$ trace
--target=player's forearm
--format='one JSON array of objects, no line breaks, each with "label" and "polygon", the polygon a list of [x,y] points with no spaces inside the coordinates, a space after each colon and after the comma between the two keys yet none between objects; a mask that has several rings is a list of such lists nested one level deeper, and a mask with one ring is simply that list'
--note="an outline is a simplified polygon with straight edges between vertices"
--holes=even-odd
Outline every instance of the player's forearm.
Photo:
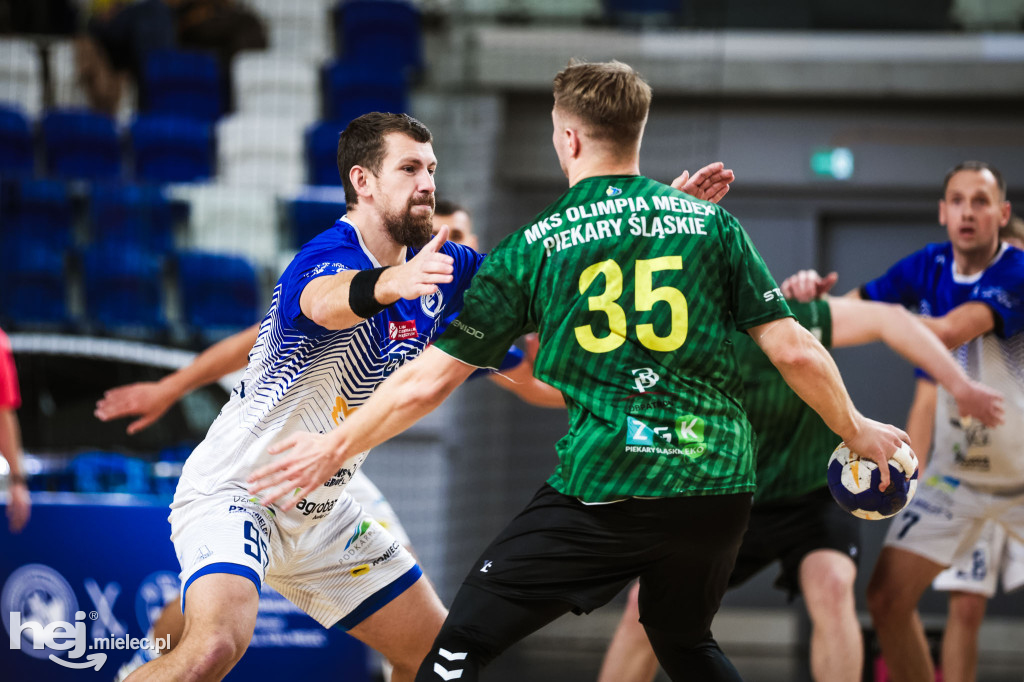
[{"label": "player's forearm", "polygon": [[191,363],[160,380],[161,388],[172,394],[174,401],[200,387],[210,384],[231,373],[242,369],[247,365],[249,353],[256,341],[259,328],[257,324],[222,340],[208,348],[195,357]]},{"label": "player's forearm", "polygon": [[15,477],[25,477],[25,472],[22,457],[20,430],[15,411],[8,409],[0,409],[0,452],[8,463],[11,475]]},{"label": "player's forearm", "polygon": [[469,376],[475,368],[457,361],[431,345],[418,359],[401,368],[382,383],[367,402],[356,410],[333,432],[339,461],[344,461],[381,443],[404,431],[441,404],[448,395]]},{"label": "player's forearm", "polygon": [[941,385],[955,395],[968,388],[968,378],[959,365],[955,362],[945,346],[933,332],[923,323],[923,319],[913,315],[900,306],[885,306],[880,308],[878,319],[881,331],[881,340],[896,352],[916,366],[921,367]]}]

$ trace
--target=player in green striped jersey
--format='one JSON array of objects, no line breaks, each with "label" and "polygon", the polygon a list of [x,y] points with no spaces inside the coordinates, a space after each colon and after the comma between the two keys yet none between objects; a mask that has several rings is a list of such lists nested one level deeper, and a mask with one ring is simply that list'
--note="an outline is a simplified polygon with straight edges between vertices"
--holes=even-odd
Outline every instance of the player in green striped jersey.
[{"label": "player in green striped jersey", "polygon": [[[826,487],[826,457],[840,440],[791,388],[748,335],[736,332],[732,339],[743,377],[744,391],[743,404],[757,436],[757,485],[750,521],[728,586],[738,586],[774,562],[782,564],[776,585],[791,595],[802,594],[812,623],[810,654],[813,679],[824,682],[857,682],[862,677],[863,647],[854,594],[860,539],[860,521],[836,505]],[[999,419],[1000,394],[970,379],[959,368],[938,338],[908,311],[896,305],[840,298],[788,303],[799,322],[829,347],[843,347],[881,341],[916,365],[942,373],[942,382],[957,399],[961,413],[993,425]],[[607,653],[597,682],[650,682],[657,672],[657,661],[638,619],[637,589],[630,590],[626,608]]]},{"label": "player in green striped jersey", "polygon": [[586,612],[608,601],[635,576],[641,579],[640,606],[645,627],[660,661],[673,679],[736,680],[739,676],[711,637],[710,624],[724,591],[748,519],[753,483],[751,428],[740,405],[741,386],[735,356],[726,342],[736,329],[746,330],[795,389],[854,450],[881,464],[907,437],[901,430],[864,418],[854,407],[825,348],[794,321],[763,261],[736,220],[721,209],[639,175],[639,147],[650,104],[650,89],[630,67],[620,63],[573,63],[556,76],[553,143],[571,189],[533,222],[508,237],[485,260],[466,295],[464,310],[435,345],[386,380],[372,398],[332,433],[286,437],[273,450],[290,454],[253,473],[251,490],[285,510],[296,503],[295,488],[315,488],[357,451],[398,433],[434,408],[478,366],[494,366],[514,338],[534,328],[541,334],[536,376],[563,391],[569,411],[569,433],[557,444],[560,466],[523,512],[490,545],[457,594],[448,619],[416,679],[478,679],[478,669],[516,641],[568,611]]}]

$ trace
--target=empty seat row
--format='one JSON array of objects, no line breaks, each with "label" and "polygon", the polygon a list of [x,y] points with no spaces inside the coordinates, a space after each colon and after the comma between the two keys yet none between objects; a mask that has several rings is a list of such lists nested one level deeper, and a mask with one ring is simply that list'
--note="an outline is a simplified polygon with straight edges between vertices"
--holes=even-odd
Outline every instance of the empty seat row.
[{"label": "empty seat row", "polygon": [[[0,316],[5,326],[16,329],[35,328],[73,330],[163,341],[182,336],[205,344],[256,323],[264,311],[257,271],[248,260],[233,255],[183,251],[165,260],[135,246],[104,243],[88,247],[80,255],[54,249],[36,240],[18,238],[6,240],[0,258]],[[180,321],[173,325],[168,316],[168,301],[174,299],[180,304]],[[76,314],[75,296],[81,292],[81,311]]]},{"label": "empty seat row", "polygon": [[383,94],[381,82],[353,86],[360,93],[338,104],[341,118],[317,122],[307,126],[303,120],[277,116],[255,116],[239,114],[222,119],[216,126],[188,118],[160,115],[140,115],[129,125],[124,141],[112,118],[82,110],[54,110],[45,115],[39,125],[39,150],[36,149],[36,134],[27,118],[14,108],[0,106],[0,175],[26,177],[41,175],[54,178],[99,181],[118,181],[131,177],[140,182],[161,183],[201,182],[215,178],[227,184],[288,189],[304,184],[341,185],[336,163],[338,136],[351,119],[368,111],[406,111],[405,93]]}]

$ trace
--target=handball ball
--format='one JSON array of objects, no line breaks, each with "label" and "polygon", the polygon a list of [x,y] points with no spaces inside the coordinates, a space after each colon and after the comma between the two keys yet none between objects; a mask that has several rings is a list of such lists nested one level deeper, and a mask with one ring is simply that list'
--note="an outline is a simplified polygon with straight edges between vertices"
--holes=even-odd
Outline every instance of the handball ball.
[{"label": "handball ball", "polygon": [[829,490],[840,507],[857,517],[872,520],[888,518],[900,512],[914,496],[918,482],[918,460],[905,442],[891,457],[888,462],[890,483],[884,493],[877,490],[882,480],[876,462],[862,458],[848,449],[842,442],[833,452],[828,464],[827,479]]}]

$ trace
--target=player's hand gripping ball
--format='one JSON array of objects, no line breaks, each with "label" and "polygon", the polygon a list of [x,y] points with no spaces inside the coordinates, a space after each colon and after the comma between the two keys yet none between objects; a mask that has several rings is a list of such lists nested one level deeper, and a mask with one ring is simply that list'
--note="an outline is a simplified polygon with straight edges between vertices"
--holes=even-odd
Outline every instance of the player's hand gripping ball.
[{"label": "player's hand gripping ball", "polygon": [[888,518],[900,512],[914,496],[918,482],[918,460],[907,444],[903,443],[888,461],[890,484],[883,493],[878,490],[882,478],[875,462],[861,458],[846,447],[843,442],[833,452],[828,464],[827,479],[829,490],[840,507],[857,517],[872,520]]}]

